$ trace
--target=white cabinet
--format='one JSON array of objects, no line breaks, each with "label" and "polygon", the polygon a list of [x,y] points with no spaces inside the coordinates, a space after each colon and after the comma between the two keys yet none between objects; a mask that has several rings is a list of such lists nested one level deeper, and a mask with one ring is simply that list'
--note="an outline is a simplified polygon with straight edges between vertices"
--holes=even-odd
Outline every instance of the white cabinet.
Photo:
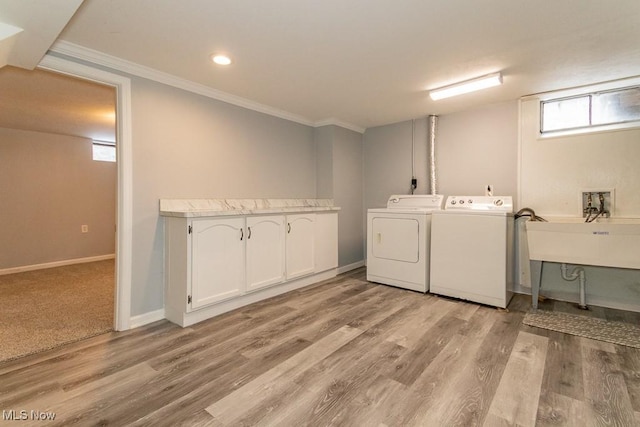
[{"label": "white cabinet", "polygon": [[165,217],[165,318],[182,326],[187,326],[233,309],[335,276],[337,264],[337,213],[278,214],[196,217]]},{"label": "white cabinet", "polygon": [[224,219],[198,219],[192,221],[191,256],[191,308],[195,309],[240,295],[245,291],[245,243],[244,218],[226,218]]},{"label": "white cabinet", "polygon": [[286,254],[286,277],[288,280],[294,278],[313,273],[315,270],[315,244],[314,240],[315,234],[315,214],[299,214],[295,215],[287,215]]},{"label": "white cabinet", "polygon": [[247,233],[246,248],[246,261],[247,291],[255,290],[285,281],[285,216],[279,215],[277,216],[259,216],[246,218]]}]

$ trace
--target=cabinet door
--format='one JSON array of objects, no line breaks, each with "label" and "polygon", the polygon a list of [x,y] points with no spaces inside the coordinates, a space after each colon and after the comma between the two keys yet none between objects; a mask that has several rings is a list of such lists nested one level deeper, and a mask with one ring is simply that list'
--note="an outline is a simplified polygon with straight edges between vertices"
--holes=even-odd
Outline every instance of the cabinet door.
[{"label": "cabinet door", "polygon": [[247,290],[255,290],[284,281],[285,277],[285,219],[283,215],[277,216],[247,217],[247,239],[246,243],[247,257]]},{"label": "cabinet door", "polygon": [[314,252],[315,244],[314,240],[315,236],[315,214],[302,214],[298,215],[287,215],[287,222],[286,247],[286,277],[289,279],[313,273],[315,269],[315,263]]},{"label": "cabinet door", "polygon": [[191,310],[240,295],[244,293],[245,281],[245,245],[244,218],[228,218],[224,219],[216,219],[196,220],[192,221],[191,284]]},{"label": "cabinet door", "polygon": [[334,212],[329,213],[320,213],[316,214],[315,238],[315,271],[319,272],[338,267],[338,214]]}]

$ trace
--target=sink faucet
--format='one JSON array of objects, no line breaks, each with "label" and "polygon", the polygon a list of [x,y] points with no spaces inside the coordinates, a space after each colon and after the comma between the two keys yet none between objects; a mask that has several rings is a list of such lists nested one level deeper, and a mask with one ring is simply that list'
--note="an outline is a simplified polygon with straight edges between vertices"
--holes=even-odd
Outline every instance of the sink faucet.
[{"label": "sink faucet", "polygon": [[[593,204],[592,197],[592,193],[588,192],[590,193],[587,193],[587,202],[586,206],[583,210],[583,212],[586,217],[588,223],[592,214],[594,214],[598,212],[598,208],[596,208]],[[603,200],[600,202],[603,203]]]},{"label": "sink faucet", "polygon": [[601,192],[598,193],[598,194],[600,206],[598,213],[599,214],[604,216],[608,218],[610,213],[609,212],[609,211],[605,209],[605,201],[604,194]]},{"label": "sink faucet", "polygon": [[605,197],[603,192],[598,192],[599,208],[594,206],[593,207],[592,193],[587,193],[587,204],[583,211],[586,217],[585,222],[589,223],[595,221],[599,216],[608,217],[610,216],[610,212],[605,208]]}]

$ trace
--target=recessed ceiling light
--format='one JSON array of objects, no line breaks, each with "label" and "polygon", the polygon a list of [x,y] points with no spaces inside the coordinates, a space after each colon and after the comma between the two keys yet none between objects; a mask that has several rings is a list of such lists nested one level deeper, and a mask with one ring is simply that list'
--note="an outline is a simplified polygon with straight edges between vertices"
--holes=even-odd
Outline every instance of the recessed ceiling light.
[{"label": "recessed ceiling light", "polygon": [[502,77],[500,72],[488,75],[436,89],[430,91],[430,96],[433,100],[437,100],[446,98],[483,89],[500,85],[502,84]]},{"label": "recessed ceiling light", "polygon": [[228,56],[219,54],[214,54],[211,58],[213,62],[219,65],[227,65],[231,64],[231,60]]}]

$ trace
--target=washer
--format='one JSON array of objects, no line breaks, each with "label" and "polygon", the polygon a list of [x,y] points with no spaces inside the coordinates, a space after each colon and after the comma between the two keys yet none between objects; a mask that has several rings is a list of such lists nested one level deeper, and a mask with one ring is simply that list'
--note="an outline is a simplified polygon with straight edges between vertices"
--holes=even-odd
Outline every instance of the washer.
[{"label": "washer", "polygon": [[442,209],[444,196],[440,195],[393,195],[388,199],[387,208],[369,209],[367,216],[367,280],[374,282],[395,286],[425,293],[429,291],[429,252],[431,212]]},{"label": "washer", "polygon": [[444,210],[433,213],[431,233],[431,292],[498,307],[506,308],[513,294],[514,271],[513,267],[514,231],[513,204],[511,196],[449,196],[446,201]]}]

